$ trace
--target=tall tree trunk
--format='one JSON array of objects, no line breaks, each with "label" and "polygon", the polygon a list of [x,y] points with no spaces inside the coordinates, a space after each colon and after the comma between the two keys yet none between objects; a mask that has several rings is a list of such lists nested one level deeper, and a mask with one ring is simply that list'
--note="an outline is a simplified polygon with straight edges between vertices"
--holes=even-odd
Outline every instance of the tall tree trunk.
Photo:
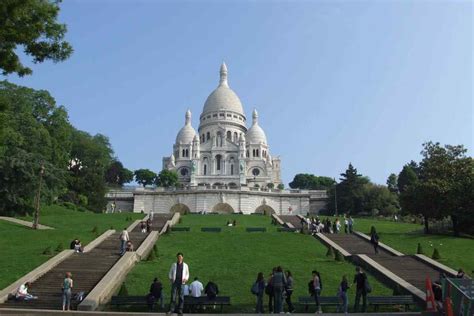
[{"label": "tall tree trunk", "polygon": [[453,232],[454,236],[458,237],[459,235],[459,226],[458,217],[455,215],[451,215],[452,224]]},{"label": "tall tree trunk", "polygon": [[430,233],[429,226],[428,217],[426,216],[424,216],[424,226],[425,234],[429,234]]}]

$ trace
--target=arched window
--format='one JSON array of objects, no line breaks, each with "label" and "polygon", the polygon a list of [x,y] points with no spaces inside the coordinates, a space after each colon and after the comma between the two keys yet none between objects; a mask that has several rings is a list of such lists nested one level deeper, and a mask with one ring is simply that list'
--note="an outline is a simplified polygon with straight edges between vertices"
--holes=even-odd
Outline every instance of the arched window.
[{"label": "arched window", "polygon": [[231,131],[227,131],[227,138],[228,140],[232,140],[232,132]]},{"label": "arched window", "polygon": [[256,149],[256,156],[259,157],[259,149]]},{"label": "arched window", "polygon": [[231,168],[230,172],[231,170],[230,174],[233,175],[234,173],[234,164],[231,164],[231,167],[230,170]]},{"label": "arched window", "polygon": [[206,138],[207,142],[210,138],[210,132],[207,132],[207,137],[206,135],[207,140]]},{"label": "arched window", "polygon": [[246,156],[248,159],[249,155],[249,150],[247,150],[246,152]]},{"label": "arched window", "polygon": [[236,132],[234,132],[234,142],[237,142],[238,140],[238,133]]},{"label": "arched window", "polygon": [[190,150],[186,149],[186,157],[189,157],[189,151]]},{"label": "arched window", "polygon": [[204,164],[203,172],[205,176],[206,174],[207,176],[207,164]]},{"label": "arched window", "polygon": [[216,170],[220,171],[221,169],[221,162],[222,156],[220,155],[216,155]]},{"label": "arched window", "polygon": [[182,149],[182,157],[185,157],[185,149]]}]

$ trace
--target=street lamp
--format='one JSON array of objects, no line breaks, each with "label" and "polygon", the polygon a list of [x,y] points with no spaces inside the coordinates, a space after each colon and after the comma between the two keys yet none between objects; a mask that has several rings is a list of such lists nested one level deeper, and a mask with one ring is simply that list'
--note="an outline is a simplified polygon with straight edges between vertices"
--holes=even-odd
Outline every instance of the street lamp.
[{"label": "street lamp", "polygon": [[34,215],[34,219],[32,228],[34,229],[38,229],[39,221],[40,204],[41,194],[42,182],[42,178],[44,174],[45,168],[43,164],[41,164],[39,176],[39,184],[36,199],[36,206]]},{"label": "street lamp", "polygon": [[334,191],[335,195],[335,215],[338,216],[337,200],[337,183],[334,177],[334,181],[335,185],[334,187],[335,193]]}]

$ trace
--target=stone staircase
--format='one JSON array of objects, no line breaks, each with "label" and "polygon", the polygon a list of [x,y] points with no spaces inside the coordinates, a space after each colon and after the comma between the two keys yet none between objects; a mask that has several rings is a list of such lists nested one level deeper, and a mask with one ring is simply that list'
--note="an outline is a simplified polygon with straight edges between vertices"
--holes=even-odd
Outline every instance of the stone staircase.
[{"label": "stone staircase", "polygon": [[[62,285],[66,272],[71,272],[74,283],[73,291],[73,296],[79,292],[89,293],[119,259],[120,245],[119,236],[121,232],[117,232],[107,238],[88,253],[84,253],[74,254],[60,263],[38,279],[32,283],[29,293],[39,297],[35,300],[25,301],[8,300],[4,304],[0,304],[0,308],[50,309],[55,310],[62,309],[62,295],[61,291]],[[129,234],[131,240],[136,250],[146,238],[148,234],[140,232],[140,228],[138,224]],[[155,215],[152,225],[152,230],[160,230],[171,216],[167,214],[165,215]],[[71,305],[71,309],[77,309],[78,302],[72,300]]]},{"label": "stone staircase", "polygon": [[295,215],[279,215],[279,218],[286,223],[291,223],[296,229],[300,229],[302,228],[301,221],[299,217]]}]

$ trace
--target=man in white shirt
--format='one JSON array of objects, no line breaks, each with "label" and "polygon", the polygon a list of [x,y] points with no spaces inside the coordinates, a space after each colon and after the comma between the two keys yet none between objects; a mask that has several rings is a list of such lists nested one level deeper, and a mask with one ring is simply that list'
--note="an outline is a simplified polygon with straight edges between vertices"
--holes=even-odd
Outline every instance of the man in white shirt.
[{"label": "man in white shirt", "polygon": [[193,297],[199,297],[202,295],[202,291],[204,290],[203,284],[199,281],[197,277],[195,277],[193,282],[191,283],[189,288],[190,292],[190,295]]},{"label": "man in white shirt", "polygon": [[36,299],[39,297],[35,296],[34,296],[28,293],[28,290],[31,284],[30,282],[25,282],[27,283],[21,284],[16,293],[15,296],[17,300],[27,300]]},{"label": "man in white shirt", "polygon": [[[172,285],[171,292],[171,296],[170,309],[168,315],[174,312],[177,304],[178,314],[183,315],[184,299],[184,291],[182,291],[182,286],[188,281],[189,277],[189,269],[187,264],[183,262],[184,256],[180,251],[177,255],[177,262],[173,263],[170,269],[169,274],[169,278]],[[175,302],[178,298],[178,304]]]},{"label": "man in white shirt", "polygon": [[125,254],[126,250],[126,245],[129,240],[130,240],[128,232],[126,228],[124,228],[124,229],[121,233],[119,238],[121,242],[121,250],[120,254],[121,256]]}]

